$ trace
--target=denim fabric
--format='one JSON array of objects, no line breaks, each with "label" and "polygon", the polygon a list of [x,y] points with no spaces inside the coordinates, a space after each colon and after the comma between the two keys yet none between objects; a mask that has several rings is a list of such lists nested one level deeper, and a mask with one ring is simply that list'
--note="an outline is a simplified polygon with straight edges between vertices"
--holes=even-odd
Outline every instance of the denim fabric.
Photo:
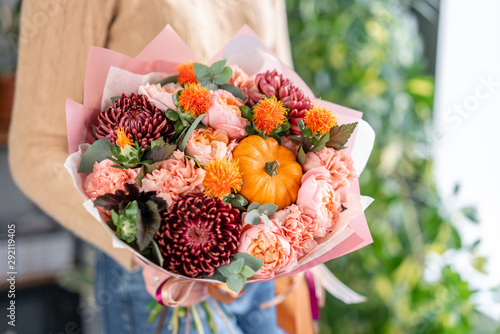
[{"label": "denim fabric", "polygon": [[[103,253],[99,253],[96,266],[95,288],[97,305],[100,312],[101,324],[105,334],[141,334],[156,333],[159,323],[159,315],[152,325],[147,322],[149,311],[145,308],[152,299],[145,289],[144,282],[141,271],[130,272],[124,269],[112,259]],[[241,297],[230,304],[222,304],[211,298],[207,301],[211,307],[218,334],[231,333],[223,319],[214,308],[213,303],[217,304],[224,315],[225,321],[230,324],[232,332],[236,334],[247,333],[271,334],[276,333],[285,333],[277,326],[276,309],[270,308],[263,310],[259,308],[261,304],[270,300],[274,297],[274,281],[261,283],[247,284]],[[172,329],[168,326],[174,309],[169,308],[163,324],[161,333],[172,333]],[[203,324],[205,333],[211,333],[207,320],[206,312],[199,305],[197,309]],[[185,333],[185,318],[180,319],[179,334]],[[192,312],[190,318],[190,333],[198,333],[194,325]]]}]

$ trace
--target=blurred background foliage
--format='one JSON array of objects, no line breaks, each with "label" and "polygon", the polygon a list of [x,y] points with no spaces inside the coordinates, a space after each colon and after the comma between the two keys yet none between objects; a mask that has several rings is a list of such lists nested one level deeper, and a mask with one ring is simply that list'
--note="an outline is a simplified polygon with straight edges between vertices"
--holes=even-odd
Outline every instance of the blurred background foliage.
[{"label": "blurred background foliage", "polygon": [[435,190],[432,161],[432,109],[434,86],[433,77],[425,73],[427,67],[423,55],[423,44],[415,14],[419,1],[363,0],[319,0],[315,1],[287,0],[289,27],[294,64],[297,72],[311,87],[317,97],[361,111],[376,133],[375,146],[367,166],[360,178],[362,194],[376,199],[365,212],[374,240],[372,245],[328,263],[331,270],[344,282],[356,291],[368,297],[368,302],[347,306],[329,295],[321,316],[320,333],[471,333],[478,330],[477,324],[480,316],[471,300],[472,290],[450,266],[443,267],[439,280],[430,282],[424,279],[425,260],[429,254],[441,254],[448,249],[465,249],[450,218],[442,208],[442,202]]}]

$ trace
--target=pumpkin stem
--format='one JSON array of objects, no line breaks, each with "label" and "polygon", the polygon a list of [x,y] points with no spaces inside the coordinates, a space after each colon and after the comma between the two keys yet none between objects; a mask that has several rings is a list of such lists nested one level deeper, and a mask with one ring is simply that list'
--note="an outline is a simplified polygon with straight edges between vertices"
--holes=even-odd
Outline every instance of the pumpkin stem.
[{"label": "pumpkin stem", "polygon": [[276,175],[278,172],[278,168],[280,165],[279,161],[277,160],[274,161],[265,163],[265,169],[264,167],[265,172],[272,176]]}]

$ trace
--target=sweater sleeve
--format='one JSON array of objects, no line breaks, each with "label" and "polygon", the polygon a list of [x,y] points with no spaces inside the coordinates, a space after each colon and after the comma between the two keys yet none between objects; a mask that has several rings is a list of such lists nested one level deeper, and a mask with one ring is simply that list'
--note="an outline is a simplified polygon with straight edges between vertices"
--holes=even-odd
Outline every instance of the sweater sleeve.
[{"label": "sweater sleeve", "polygon": [[106,252],[128,268],[132,267],[132,253],[127,250],[112,248],[111,238],[101,225],[82,207],[83,199],[74,186],[70,176],[63,166],[68,155],[65,110],[65,102],[68,97],[76,101],[82,101],[84,76],[89,45],[105,46],[107,38],[107,29],[114,16],[115,8],[114,1],[47,1],[23,0],[18,67],[16,78],[16,91],[8,141],[9,162],[12,175],[17,184],[25,194],[43,210],[57,221],[80,237]]}]

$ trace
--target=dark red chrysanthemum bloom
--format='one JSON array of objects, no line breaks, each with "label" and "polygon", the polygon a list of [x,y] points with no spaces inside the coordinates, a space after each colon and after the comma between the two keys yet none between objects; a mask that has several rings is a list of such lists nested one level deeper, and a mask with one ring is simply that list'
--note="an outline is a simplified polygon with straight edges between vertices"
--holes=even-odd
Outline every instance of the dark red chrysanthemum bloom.
[{"label": "dark red chrysanthemum bloom", "polygon": [[313,106],[312,101],[306,96],[302,90],[294,85],[275,70],[258,74],[255,78],[255,82],[258,92],[251,90],[248,91],[249,99],[249,104],[252,106],[258,103],[263,96],[269,97],[273,95],[283,102],[283,105],[289,108],[290,110],[287,116],[292,127],[292,134],[300,134],[297,123],[297,119],[303,119],[305,115],[305,112]]},{"label": "dark red chrysanthemum bloom", "polygon": [[132,141],[137,137],[139,144],[143,147],[149,146],[151,142],[161,137],[168,143],[169,137],[175,133],[175,124],[166,117],[164,112],[157,108],[154,104],[149,101],[145,95],[132,93],[130,97],[122,94],[121,98],[116,100],[106,111],[100,113],[98,117],[98,126],[95,134],[98,139],[105,138],[109,138],[113,145],[116,143],[117,135],[117,128],[124,127],[127,134]]},{"label": "dark red chrysanthemum bloom", "polygon": [[182,196],[170,206],[169,211],[162,214],[162,224],[155,237],[164,259],[164,268],[173,272],[195,278],[205,275],[212,276],[216,268],[222,265],[229,264],[231,257],[236,253],[241,230],[241,221],[239,215],[240,211],[217,199],[199,193]]}]

